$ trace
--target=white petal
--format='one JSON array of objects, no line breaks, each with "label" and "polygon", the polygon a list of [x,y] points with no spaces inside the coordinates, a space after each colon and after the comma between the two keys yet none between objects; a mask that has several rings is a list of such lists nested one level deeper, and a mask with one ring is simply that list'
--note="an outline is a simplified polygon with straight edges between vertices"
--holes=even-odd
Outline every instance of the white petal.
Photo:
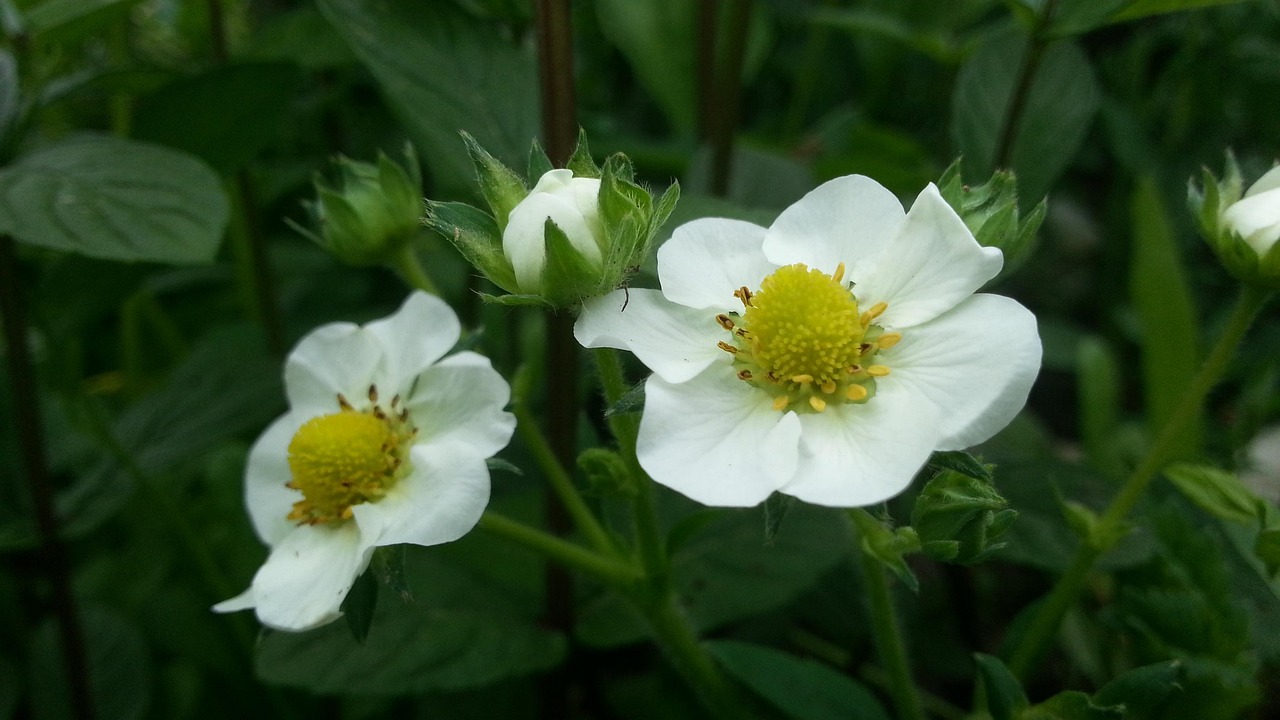
[{"label": "white petal", "polygon": [[846,277],[857,278],[864,267],[897,235],[904,220],[903,206],[893,194],[873,180],[860,174],[833,179],[816,188],[785,210],[768,230],[762,249],[770,261],[778,265],[802,263],[830,274],[841,261],[846,264]]},{"label": "white petal", "polygon": [[814,504],[839,507],[862,507],[887,500],[905,489],[933,451],[937,436],[936,410],[925,398],[907,398],[908,402],[887,402],[878,392],[868,403],[861,405],[830,405],[825,412],[803,415],[799,463],[792,481],[781,488],[782,492]]},{"label": "white petal", "polygon": [[473,457],[486,458],[498,452],[509,442],[516,424],[514,416],[503,410],[510,399],[510,388],[500,374],[493,369],[489,360],[473,352],[462,352],[447,358],[421,374],[411,395],[403,400],[418,431],[417,444],[449,445]]},{"label": "white petal", "polygon": [[1248,190],[1245,195],[1246,199],[1269,191],[1280,189],[1280,164],[1266,173],[1253,184]]},{"label": "white petal", "polygon": [[588,262],[598,266],[603,262],[602,252],[591,228],[572,198],[545,193],[535,193],[528,196],[511,211],[508,224],[503,233],[503,248],[515,271],[520,288],[528,292],[534,292],[541,288],[541,276],[546,256],[545,235],[545,223],[549,218],[563,232],[573,247],[579,251]]},{"label": "white petal", "polygon": [[905,395],[926,397],[937,409],[940,424],[937,450],[958,450],[980,443],[1007,425],[1022,408],[1041,365],[1041,344],[1034,315],[1014,300],[1001,296],[981,294],[973,296],[951,311],[927,323],[904,331],[901,343],[879,354],[878,361],[890,367],[893,373],[878,381],[878,393],[871,403],[898,402]]},{"label": "white petal", "polygon": [[319,327],[303,338],[287,358],[284,373],[285,386],[291,409],[315,416],[339,411],[336,395],[341,394],[353,401],[364,399],[382,360],[383,353],[382,346],[357,326],[350,323],[333,323]]},{"label": "white petal", "polygon": [[1240,234],[1251,247],[1261,256],[1265,255],[1280,238],[1280,188],[1249,196],[1229,206],[1223,214],[1223,220],[1229,228]]},{"label": "white petal", "polygon": [[638,461],[654,480],[706,505],[748,507],[760,503],[790,478],[796,466],[800,424],[794,413],[776,411],[768,394],[737,379],[729,368],[715,368],[686,383],[675,385],[655,376],[646,382],[646,397],[637,446]]},{"label": "white petal", "polygon": [[392,393],[407,391],[410,382],[426,368],[438,360],[456,344],[460,335],[460,323],[451,308],[440,298],[421,292],[413,292],[396,313],[365,325],[365,331],[380,344],[383,354],[383,364],[376,379],[382,394],[387,396],[383,401],[388,401]]},{"label": "white petal", "polygon": [[743,221],[719,218],[704,218],[681,225],[657,251],[657,265],[663,293],[668,300],[693,308],[723,310],[733,308],[739,302],[732,294],[743,285],[756,291],[764,278],[777,268],[765,258],[761,248],[766,232],[765,228]]},{"label": "white petal", "polygon": [[219,613],[226,613],[255,608],[256,602],[252,587],[250,587],[240,594],[227,600],[218,603],[211,607],[211,611]]},{"label": "white petal", "polygon": [[881,318],[880,325],[897,329],[923,323],[952,308],[998,274],[1003,264],[1002,254],[998,249],[981,247],[959,217],[942,198],[935,186],[930,184],[917,198],[899,232],[862,274],[851,274],[859,303],[867,307],[879,302],[888,302],[888,309]]},{"label": "white petal", "polygon": [[302,499],[302,493],[284,486],[291,480],[287,449],[298,429],[312,417],[293,411],[282,416],[272,423],[253,445],[248,457],[245,472],[245,493],[246,507],[255,530],[262,541],[270,546],[274,546],[295,529],[296,524],[286,519],[294,503]]},{"label": "white petal", "polygon": [[709,310],[697,310],[670,302],[657,290],[632,289],[628,291],[619,290],[586,301],[574,328],[575,339],[587,348],[608,347],[627,350],[633,353],[648,367],[669,382],[680,383],[690,379],[715,362],[730,362],[729,356],[716,345],[729,335],[715,320],[715,313]]},{"label": "white petal", "polygon": [[459,455],[446,448],[417,445],[411,451],[412,470],[391,488],[383,499],[375,503],[366,503],[353,507],[354,516],[360,528],[362,545],[368,547],[408,543],[427,546],[456,540],[472,529],[484,511],[490,496],[490,475],[484,459],[477,456]]},{"label": "white petal", "polygon": [[348,522],[335,526],[299,526],[274,548],[267,560],[254,577],[251,590],[258,617],[263,624],[276,629],[296,631],[306,630],[328,623],[341,615],[340,606],[355,579],[367,567],[372,549],[361,552],[359,533],[355,523]]}]

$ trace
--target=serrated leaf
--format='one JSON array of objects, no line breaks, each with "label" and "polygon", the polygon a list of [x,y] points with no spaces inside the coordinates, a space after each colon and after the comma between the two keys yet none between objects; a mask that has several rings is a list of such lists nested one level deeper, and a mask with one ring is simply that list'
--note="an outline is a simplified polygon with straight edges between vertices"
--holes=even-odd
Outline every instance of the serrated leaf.
[{"label": "serrated leaf", "polygon": [[768,647],[735,641],[713,641],[705,644],[708,650],[739,683],[765,699],[786,717],[795,720],[845,720],[852,717],[861,720],[889,720],[890,716],[873,694],[857,681],[827,666]]},{"label": "serrated leaf", "polygon": [[192,264],[210,262],[216,253],[228,218],[229,208],[219,178],[203,163],[183,153],[149,144],[105,136],[84,135],[72,137],[23,156],[0,172],[0,230],[27,244],[113,260]]}]

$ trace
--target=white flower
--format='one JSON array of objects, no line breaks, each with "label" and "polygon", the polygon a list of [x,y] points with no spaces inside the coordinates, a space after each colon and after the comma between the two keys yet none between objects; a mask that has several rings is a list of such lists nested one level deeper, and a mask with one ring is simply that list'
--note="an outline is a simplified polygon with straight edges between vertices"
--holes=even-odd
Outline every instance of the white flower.
[{"label": "white flower", "polygon": [[651,369],[637,450],[640,462],[655,480],[707,505],[750,507],[778,491],[824,506],[866,506],[901,492],[934,450],[960,450],[987,439],[1011,420],[1023,406],[1040,364],[1041,350],[1034,316],[1017,302],[998,295],[972,294],[1002,268],[1001,251],[980,246],[931,184],[906,214],[893,194],[865,176],[847,176],[823,184],[783,212],[769,229],[729,219],[702,219],[681,226],[657,254],[661,290],[630,289],[588,301],[574,331],[583,346],[628,349]]},{"label": "white flower", "polygon": [[1242,199],[1228,206],[1223,212],[1222,221],[1225,228],[1238,234],[1256,251],[1259,257],[1264,257],[1280,238],[1280,165],[1263,176],[1251,186]]},{"label": "white flower", "polygon": [[570,243],[594,268],[603,266],[602,248],[604,235],[598,210],[599,180],[592,178],[575,178],[569,169],[555,169],[544,174],[527,197],[511,210],[502,240],[504,254],[512,264],[520,290],[526,293],[539,293],[542,289],[542,275],[546,260],[545,223],[549,219],[563,232]]},{"label": "white flower", "polygon": [[342,601],[378,546],[406,543],[432,545],[457,540],[475,525],[487,505],[491,483],[485,459],[507,445],[516,423],[505,410],[510,388],[484,357],[466,351],[441,359],[460,337],[459,321],[443,300],[415,292],[394,315],[362,326],[336,322],[315,329],[299,343],[286,360],[284,376],[290,410],[265,430],[250,452],[246,472],[246,505],[256,532],[272,550],[247,591],[214,607],[219,613],[254,608],[263,625],[286,630],[307,630],[338,618]]}]

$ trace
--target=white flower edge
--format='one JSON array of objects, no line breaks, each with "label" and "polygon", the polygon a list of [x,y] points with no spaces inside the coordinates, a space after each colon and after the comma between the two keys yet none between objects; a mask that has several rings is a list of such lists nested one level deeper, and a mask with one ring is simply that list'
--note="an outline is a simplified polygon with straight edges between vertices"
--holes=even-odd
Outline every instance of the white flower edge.
[{"label": "white flower edge", "polygon": [[[268,427],[252,448],[246,470],[246,504],[256,532],[272,551],[243,594],[213,606],[218,613],[253,608],[263,625],[296,632],[317,627],[340,617],[340,605],[377,546],[404,543],[431,545],[456,540],[476,525],[489,500],[490,478],[485,459],[505,446],[514,431],[515,417],[503,410],[509,400],[509,387],[485,358],[467,351],[439,360],[458,339],[459,325],[443,300],[415,292],[393,316],[361,327],[341,322],[320,327],[301,341],[286,361],[286,388],[291,410]],[[355,519],[331,526],[296,525],[285,518],[301,494],[284,486],[290,479],[286,450],[295,432],[309,419],[337,411],[336,394],[341,393],[360,408],[371,384],[377,385],[383,404],[397,393],[420,430],[409,452],[411,469],[393,485],[381,501],[352,507]]]},{"label": "white flower edge", "polygon": [[[1041,363],[1041,346],[1034,316],[1013,299],[972,293],[997,274],[1003,262],[999,250],[981,247],[931,184],[907,212],[874,181],[854,176],[825,183],[785,211],[769,229],[726,220],[700,220],[680,227],[659,251],[660,292],[630,290],[633,304],[639,292],[641,310],[633,314],[622,291],[586,303],[574,334],[584,346],[632,350],[656,375],[649,380],[638,451],[641,463],[656,481],[710,506],[751,506],[778,490],[816,504],[846,507],[870,505],[901,493],[934,450],[963,448],[982,442],[1006,425],[1023,407]],[[767,396],[733,377],[729,355],[709,349],[725,336],[714,320],[714,313],[739,309],[731,288],[758,288],[763,273],[800,261],[830,273],[842,262],[864,308],[883,300],[890,307],[878,321],[888,331],[903,331],[903,342],[878,356],[894,373],[878,381],[878,395],[865,405],[834,405],[822,413],[800,415],[763,406]],[[860,208],[872,216],[868,226],[894,233],[889,241],[849,228],[849,208]],[[835,228],[822,218],[845,218]]]},{"label": "white flower edge", "polygon": [[1265,256],[1280,239],[1280,165],[1264,175],[1250,187],[1243,198],[1227,207],[1222,216],[1225,226],[1238,234],[1252,247],[1259,257]]}]

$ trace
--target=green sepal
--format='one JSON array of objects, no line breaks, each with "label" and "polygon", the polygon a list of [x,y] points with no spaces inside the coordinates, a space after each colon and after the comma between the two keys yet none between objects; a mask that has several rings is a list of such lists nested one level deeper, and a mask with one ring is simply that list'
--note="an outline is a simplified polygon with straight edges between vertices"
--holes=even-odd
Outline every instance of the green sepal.
[{"label": "green sepal", "polygon": [[569,240],[562,230],[549,217],[544,224],[546,258],[541,277],[543,296],[555,306],[572,305],[593,294],[600,283],[600,270],[587,260]]},{"label": "green sepal", "polygon": [[412,145],[406,143],[404,150],[407,168],[395,162],[383,152],[378,153],[377,166],[379,183],[387,203],[395,208],[413,208],[420,212],[422,207],[423,199],[421,195],[421,172]]},{"label": "green sepal", "polygon": [[919,581],[905,561],[905,555],[921,551],[921,540],[912,527],[892,528],[887,522],[865,515],[861,509],[850,510],[850,516],[857,528],[862,550],[881,563],[887,568],[914,593],[919,592]]},{"label": "green sepal", "polygon": [[486,293],[478,293],[484,302],[512,307],[538,307],[549,308],[554,306],[543,295],[514,293],[503,295],[494,295]]},{"label": "green sepal", "polygon": [[538,180],[545,174],[555,168],[546,153],[536,139],[532,143],[528,159],[527,168],[527,177],[530,184],[536,184]]},{"label": "green sepal", "polygon": [[1011,170],[997,169],[984,184],[970,186],[963,183],[961,175],[962,158],[957,158],[943,173],[938,182],[938,190],[943,198],[961,218],[980,245],[1001,249],[1004,256],[1004,266],[1000,275],[1007,275],[1016,271],[1032,254],[1038,237],[1037,232],[1047,212],[1047,202],[1044,198],[1025,215],[1020,211],[1016,176]]},{"label": "green sepal", "polygon": [[363,645],[371,628],[378,595],[378,584],[371,570],[359,575],[352,584],[340,607],[346,625],[356,643]]},{"label": "green sepal", "polygon": [[939,451],[932,454],[927,465],[939,471],[949,470],[990,483],[995,482],[991,470],[991,466],[985,465],[968,453],[963,451]]},{"label": "green sepal", "polygon": [[518,288],[513,269],[503,253],[501,234],[493,217],[482,211],[464,203],[427,201],[424,224],[449,240],[464,258],[492,282],[508,292],[517,292]]},{"label": "green sepal", "polygon": [[506,226],[510,212],[529,194],[529,188],[521,177],[490,154],[469,134],[463,131],[461,135],[475,167],[481,194],[490,208],[500,235]]},{"label": "green sepal", "polygon": [[1273,291],[1280,291],[1280,243],[1274,244],[1264,256],[1259,257],[1257,251],[1238,234],[1228,229],[1223,221],[1223,214],[1233,204],[1240,201],[1244,195],[1244,179],[1234,155],[1229,149],[1225,157],[1223,178],[1219,180],[1209,168],[1202,168],[1201,187],[1189,180],[1187,201],[1201,234],[1225,268],[1236,278],[1250,285]]},{"label": "green sepal", "polygon": [[576,148],[566,164],[566,168],[573,172],[575,177],[592,178],[601,178],[601,170],[595,163],[590,153],[585,130],[580,128]]},{"label": "green sepal", "polygon": [[633,385],[624,392],[615,402],[605,409],[604,417],[608,418],[617,415],[630,414],[640,412],[643,407],[645,399],[645,381],[643,380]]},{"label": "green sepal", "polygon": [[764,545],[772,545],[781,526],[782,521],[795,502],[795,498],[775,491],[764,501]]},{"label": "green sepal", "polygon": [[638,491],[623,459],[619,454],[609,449],[596,447],[585,450],[577,457],[577,463],[587,480],[587,488],[591,495],[602,497],[634,497]]},{"label": "green sepal", "polygon": [[599,196],[599,211],[606,238],[606,250],[603,275],[606,280],[606,291],[618,286],[641,264],[648,250],[653,201],[649,193],[633,182],[634,172],[629,161],[623,155],[615,154],[607,159],[603,168]]},{"label": "green sepal", "polygon": [[951,470],[944,470],[930,480],[917,498],[912,513],[911,524],[919,536],[923,551],[935,560],[966,564],[981,562],[1005,545],[994,541],[1008,530],[1017,515],[990,482]]}]

